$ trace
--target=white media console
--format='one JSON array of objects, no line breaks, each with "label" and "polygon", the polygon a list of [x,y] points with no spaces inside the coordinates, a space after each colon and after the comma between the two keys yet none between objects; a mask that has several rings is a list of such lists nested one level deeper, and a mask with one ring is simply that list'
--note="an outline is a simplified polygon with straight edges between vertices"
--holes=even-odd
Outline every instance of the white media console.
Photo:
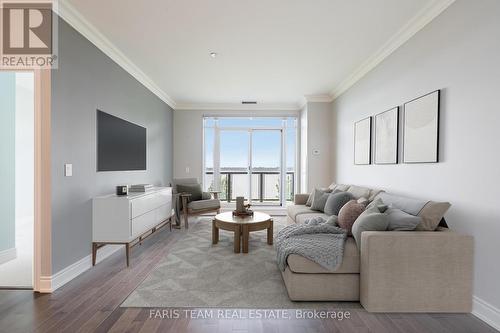
[{"label": "white media console", "polygon": [[97,249],[107,244],[125,244],[127,265],[129,265],[129,256],[130,248],[144,239],[166,224],[170,224],[170,229],[172,228],[171,219],[173,215],[172,206],[172,187],[157,187],[145,193],[130,193],[126,196],[109,195],[93,198],[92,239],[92,256],[93,266],[95,264]]}]

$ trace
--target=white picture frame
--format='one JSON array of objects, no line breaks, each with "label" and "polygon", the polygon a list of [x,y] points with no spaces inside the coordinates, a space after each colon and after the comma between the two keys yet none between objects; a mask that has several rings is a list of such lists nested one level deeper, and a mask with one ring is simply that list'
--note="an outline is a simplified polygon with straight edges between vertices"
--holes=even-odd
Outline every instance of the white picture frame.
[{"label": "white picture frame", "polygon": [[354,165],[367,165],[371,164],[371,136],[372,118],[371,116],[354,123]]},{"label": "white picture frame", "polygon": [[432,92],[415,99],[404,104],[404,112],[403,163],[435,163],[439,162],[439,125],[440,103],[440,89]]},{"label": "white picture frame", "polygon": [[398,162],[399,127],[399,107],[395,107],[374,116],[374,164],[397,164]]}]

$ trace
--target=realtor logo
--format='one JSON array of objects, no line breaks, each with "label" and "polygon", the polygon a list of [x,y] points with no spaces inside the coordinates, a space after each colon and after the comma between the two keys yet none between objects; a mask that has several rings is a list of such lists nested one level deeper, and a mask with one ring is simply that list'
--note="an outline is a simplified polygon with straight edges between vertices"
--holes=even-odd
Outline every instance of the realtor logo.
[{"label": "realtor logo", "polygon": [[50,0],[41,1],[33,0],[29,2],[25,2],[21,0],[0,0],[1,40],[1,48],[0,53],[2,57],[0,67],[14,67],[45,68],[49,67],[54,68],[54,62],[56,58],[54,50],[54,36],[57,20],[53,18],[53,8],[54,2]]},{"label": "realtor logo", "polygon": [[3,54],[52,54],[52,5],[49,3],[4,3],[2,14],[3,30]]}]

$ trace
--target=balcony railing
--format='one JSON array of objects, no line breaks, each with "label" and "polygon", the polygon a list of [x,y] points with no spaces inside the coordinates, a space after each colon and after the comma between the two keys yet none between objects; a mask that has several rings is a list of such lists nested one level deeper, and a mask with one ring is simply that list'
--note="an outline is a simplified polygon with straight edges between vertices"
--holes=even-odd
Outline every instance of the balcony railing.
[{"label": "balcony railing", "polygon": [[[279,204],[280,200],[280,189],[281,185],[280,178],[280,172],[269,168],[260,168],[261,170],[253,171],[251,179],[252,185],[252,202],[256,202],[272,204]],[[243,196],[248,199],[248,172],[239,170],[233,168],[230,170],[221,170],[220,175],[220,200],[230,202],[235,200],[237,196]],[[292,201],[294,196],[295,178],[295,173],[292,171],[287,171],[285,185],[285,201]],[[205,178],[206,184],[209,184],[207,190],[214,190],[213,170],[207,170]]]}]

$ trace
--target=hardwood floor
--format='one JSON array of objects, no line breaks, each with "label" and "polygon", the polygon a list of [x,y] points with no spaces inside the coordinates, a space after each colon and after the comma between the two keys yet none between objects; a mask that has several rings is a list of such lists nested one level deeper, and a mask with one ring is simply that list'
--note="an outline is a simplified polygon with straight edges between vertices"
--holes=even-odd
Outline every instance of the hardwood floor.
[{"label": "hardwood floor", "polygon": [[157,318],[150,318],[150,309],[132,308],[119,308],[120,305],[148,274],[159,260],[168,253],[169,248],[187,231],[166,229],[135,247],[131,254],[131,266],[127,268],[125,262],[124,251],[120,251],[64,286],[50,295],[33,293],[29,291],[12,291],[0,290],[0,332],[170,332],[403,332],[497,332],[471,314],[372,314],[362,310],[349,310],[351,318],[342,320],[326,319],[220,319],[213,318],[197,319],[189,319],[181,313],[179,319]]}]

